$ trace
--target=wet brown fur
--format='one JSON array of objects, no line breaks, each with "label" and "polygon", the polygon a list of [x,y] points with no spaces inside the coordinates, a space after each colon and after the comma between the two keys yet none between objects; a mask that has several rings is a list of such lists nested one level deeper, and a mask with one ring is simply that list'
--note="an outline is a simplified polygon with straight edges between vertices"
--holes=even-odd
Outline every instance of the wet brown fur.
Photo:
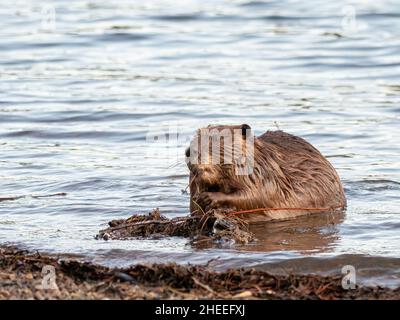
[{"label": "wet brown fur", "polygon": [[[217,208],[224,208],[236,210],[245,210],[261,208],[327,208],[331,211],[345,209],[346,203],[344,191],[339,177],[336,171],[326,158],[315,148],[302,138],[280,131],[268,131],[262,135],[254,138],[254,171],[248,175],[236,175],[238,166],[234,164],[196,164],[188,163],[190,170],[191,212],[206,211]],[[285,210],[271,211],[265,210],[256,214],[252,213],[244,214],[243,217],[253,221],[281,219],[286,219],[310,213],[310,210]],[[211,130],[230,130],[239,129],[243,126],[210,126],[204,129]],[[225,144],[221,142],[220,148],[221,160],[225,151]],[[194,140],[198,138],[202,129],[200,129]],[[239,148],[235,143],[234,148]]]}]

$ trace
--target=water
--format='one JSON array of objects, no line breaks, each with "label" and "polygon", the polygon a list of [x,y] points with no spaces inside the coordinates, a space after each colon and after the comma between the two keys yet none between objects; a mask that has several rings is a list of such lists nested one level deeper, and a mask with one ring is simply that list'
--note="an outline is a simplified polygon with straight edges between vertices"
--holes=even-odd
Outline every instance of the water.
[{"label": "water", "polygon": [[[0,243],[56,253],[68,253],[105,265],[122,266],[142,262],[205,263],[211,259],[215,269],[243,266],[257,266],[265,270],[293,270],[297,272],[338,273],[344,264],[353,264],[365,282],[399,286],[400,262],[400,105],[400,7],[398,1],[265,1],[185,1],[177,5],[175,1],[54,1],[2,1],[0,5],[0,197],[26,195],[17,201],[0,202]],[[326,216],[269,224],[255,229],[261,241],[247,246],[198,249],[190,247],[185,239],[121,241],[95,241],[94,236],[110,219],[127,217],[134,213],[145,213],[158,206],[169,217],[185,215],[188,211],[189,196],[180,192],[187,186],[188,174],[183,155],[188,139],[195,129],[210,123],[249,123],[257,134],[277,127],[305,138],[325,154],[337,169],[343,181],[348,200],[347,214],[339,217]],[[180,138],[176,146],[146,140],[150,134],[160,134],[173,127],[178,127]],[[60,192],[68,193],[65,197],[33,198],[29,195],[44,195]]]}]

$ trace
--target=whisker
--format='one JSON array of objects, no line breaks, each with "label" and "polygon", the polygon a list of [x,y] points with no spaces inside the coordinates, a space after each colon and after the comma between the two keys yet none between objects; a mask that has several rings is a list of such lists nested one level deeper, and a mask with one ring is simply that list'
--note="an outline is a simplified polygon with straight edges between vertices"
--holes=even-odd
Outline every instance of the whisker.
[{"label": "whisker", "polygon": [[171,164],[171,165],[166,168],[169,169],[170,169],[175,167],[179,165],[180,163],[181,165],[181,161],[180,160],[176,161],[176,162]]},{"label": "whisker", "polygon": [[187,191],[190,186],[191,188],[191,186],[193,182],[197,176],[197,172],[190,180],[188,184],[185,188],[185,189],[180,190],[182,191],[182,194],[187,194]]}]

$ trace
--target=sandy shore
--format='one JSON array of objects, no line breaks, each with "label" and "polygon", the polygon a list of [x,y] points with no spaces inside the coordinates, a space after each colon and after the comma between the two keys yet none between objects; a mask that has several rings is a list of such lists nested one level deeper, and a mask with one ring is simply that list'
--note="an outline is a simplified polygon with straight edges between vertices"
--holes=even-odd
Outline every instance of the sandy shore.
[{"label": "sandy shore", "polygon": [[[295,275],[279,276],[251,269],[234,269],[219,273],[211,271],[207,267],[183,266],[173,264],[159,265],[138,265],[125,269],[112,269],[68,259],[37,253],[33,253],[3,246],[0,250],[0,299],[400,299],[400,288],[394,289],[375,287],[358,287],[354,290],[344,290],[341,286],[341,275],[331,277]],[[56,287],[48,289],[42,287],[43,283],[51,286],[52,282],[43,282],[42,270],[45,265],[52,270],[54,266]]]}]

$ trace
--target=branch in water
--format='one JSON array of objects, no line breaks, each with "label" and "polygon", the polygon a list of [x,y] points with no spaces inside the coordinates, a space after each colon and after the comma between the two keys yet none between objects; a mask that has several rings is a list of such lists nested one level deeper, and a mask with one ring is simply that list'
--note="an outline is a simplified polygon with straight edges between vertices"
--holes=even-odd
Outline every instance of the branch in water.
[{"label": "branch in water", "polygon": [[5,201],[11,201],[20,199],[26,197],[24,196],[19,196],[15,197],[0,197],[0,202]]},{"label": "branch in water", "polygon": [[[68,194],[66,193],[55,193],[57,194],[41,195],[31,195],[29,196],[35,199],[45,198],[50,197],[61,196],[65,196]],[[7,201],[12,201],[17,200],[22,198],[26,198],[28,196],[23,195],[22,196],[8,197],[0,197],[0,202]]]}]

